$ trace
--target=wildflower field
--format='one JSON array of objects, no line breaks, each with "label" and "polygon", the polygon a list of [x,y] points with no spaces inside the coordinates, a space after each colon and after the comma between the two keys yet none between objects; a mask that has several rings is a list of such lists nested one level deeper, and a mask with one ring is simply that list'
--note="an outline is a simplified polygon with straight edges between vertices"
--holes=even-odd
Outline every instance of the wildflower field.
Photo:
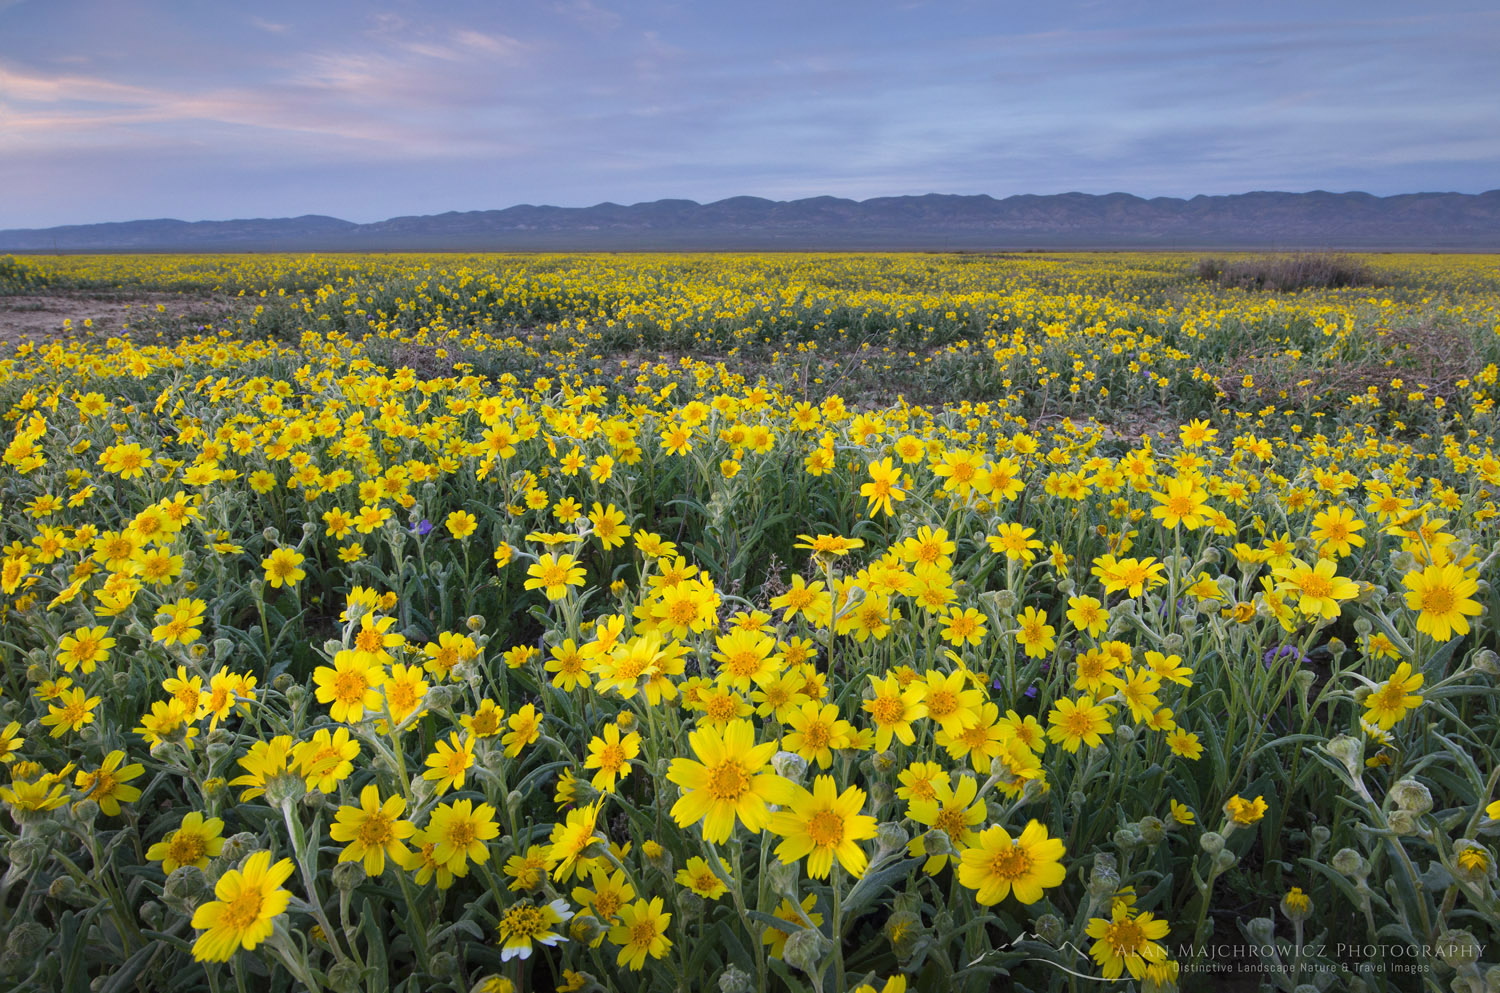
[{"label": "wildflower field", "polygon": [[942,991],[1220,988],[1232,973],[1283,991],[1500,989],[1500,709],[1492,568],[1497,555],[1500,257],[1368,256],[1366,285],[1278,291],[1211,280],[1190,256],[1118,255],[88,256],[0,260],[0,299],[131,302],[126,321],[83,320],[0,343],[0,590],[0,988],[53,991],[511,990]]}]

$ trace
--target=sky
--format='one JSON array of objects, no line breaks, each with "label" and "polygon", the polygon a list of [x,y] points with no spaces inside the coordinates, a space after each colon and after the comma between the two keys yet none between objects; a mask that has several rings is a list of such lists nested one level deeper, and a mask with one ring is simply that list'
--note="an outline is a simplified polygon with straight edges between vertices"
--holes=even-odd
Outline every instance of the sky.
[{"label": "sky", "polygon": [[1208,0],[1110,0],[904,2],[589,0],[168,2],[164,0],[0,0],[0,229],[166,217],[194,220],[327,214],[356,222],[527,203],[572,206],[678,197],[706,202],[742,194],[769,197],[1126,192],[1148,197],[1276,191],[1479,192],[1500,187],[1500,15],[1492,0],[1218,3]]}]

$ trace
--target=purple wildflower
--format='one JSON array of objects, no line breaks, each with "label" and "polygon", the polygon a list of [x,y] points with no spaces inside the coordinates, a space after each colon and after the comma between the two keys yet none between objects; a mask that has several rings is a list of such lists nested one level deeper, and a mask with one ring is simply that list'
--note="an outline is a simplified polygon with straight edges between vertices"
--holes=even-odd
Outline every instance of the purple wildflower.
[{"label": "purple wildflower", "polygon": [[1303,655],[1297,647],[1291,644],[1281,644],[1267,651],[1264,656],[1263,661],[1265,668],[1269,669],[1278,658],[1287,657],[1292,658],[1295,664],[1301,664],[1307,662],[1307,657]]}]

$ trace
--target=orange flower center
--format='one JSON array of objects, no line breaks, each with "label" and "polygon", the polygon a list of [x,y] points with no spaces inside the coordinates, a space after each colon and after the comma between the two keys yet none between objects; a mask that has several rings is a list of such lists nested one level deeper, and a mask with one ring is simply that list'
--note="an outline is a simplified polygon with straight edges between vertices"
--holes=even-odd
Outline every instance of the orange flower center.
[{"label": "orange flower center", "polygon": [[707,790],[714,799],[720,801],[738,801],[750,788],[750,781],[743,766],[738,762],[731,759],[711,768],[708,773]]},{"label": "orange flower center", "polygon": [[1113,922],[1106,931],[1105,940],[1120,955],[1138,954],[1146,946],[1146,938],[1143,930],[1135,920]]},{"label": "orange flower center", "polygon": [[1310,573],[1301,579],[1301,587],[1304,595],[1320,599],[1329,597],[1333,588],[1331,581],[1325,577],[1315,573]]},{"label": "orange flower center", "polygon": [[383,813],[378,812],[368,816],[358,829],[356,837],[360,844],[368,848],[381,848],[392,838],[392,829],[390,821]]},{"label": "orange flower center", "polygon": [[878,724],[887,725],[900,723],[905,714],[905,705],[898,697],[877,697],[872,703],[870,712]]},{"label": "orange flower center", "polygon": [[1013,844],[1008,848],[1001,849],[992,855],[990,862],[991,873],[1002,879],[1015,880],[1024,876],[1032,869],[1032,859],[1020,845]]},{"label": "orange flower center", "polygon": [[347,703],[361,702],[368,687],[364,675],[359,672],[346,670],[338,673],[334,682],[334,695],[339,702]]},{"label": "orange flower center", "polygon": [[1420,599],[1420,608],[1422,612],[1443,615],[1447,614],[1453,611],[1456,599],[1454,591],[1450,588],[1445,586],[1431,586],[1424,591]]},{"label": "orange flower center", "polygon": [[229,902],[221,918],[222,924],[236,931],[243,931],[258,920],[263,902],[263,896],[259,889],[252,885],[248,885]]},{"label": "orange flower center", "polygon": [[832,847],[842,842],[844,835],[844,819],[836,811],[827,810],[814,813],[807,823],[807,833],[815,845],[822,847]]},{"label": "orange flower center", "polygon": [[658,937],[657,926],[654,919],[647,918],[636,921],[631,929],[631,944],[638,946],[649,946]]},{"label": "orange flower center", "polygon": [[179,830],[168,844],[168,853],[171,860],[180,865],[192,865],[199,861],[205,854],[206,848],[205,840],[200,836],[192,832]]},{"label": "orange flower center", "polygon": [[966,813],[963,807],[943,808],[935,818],[933,826],[945,832],[952,838],[959,838],[967,828]]},{"label": "orange flower center", "polygon": [[927,702],[930,716],[935,720],[941,721],[957,710],[958,704],[956,694],[946,689],[940,689],[929,694]]}]

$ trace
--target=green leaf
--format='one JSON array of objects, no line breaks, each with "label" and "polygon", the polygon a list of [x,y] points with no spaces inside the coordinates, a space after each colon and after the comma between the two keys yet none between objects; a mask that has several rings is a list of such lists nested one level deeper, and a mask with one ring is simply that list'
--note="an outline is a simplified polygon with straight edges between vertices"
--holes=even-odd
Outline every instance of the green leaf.
[{"label": "green leaf", "polygon": [[892,864],[862,877],[849,893],[842,905],[846,929],[849,922],[875,901],[886,889],[909,876],[924,859],[900,859]]}]

